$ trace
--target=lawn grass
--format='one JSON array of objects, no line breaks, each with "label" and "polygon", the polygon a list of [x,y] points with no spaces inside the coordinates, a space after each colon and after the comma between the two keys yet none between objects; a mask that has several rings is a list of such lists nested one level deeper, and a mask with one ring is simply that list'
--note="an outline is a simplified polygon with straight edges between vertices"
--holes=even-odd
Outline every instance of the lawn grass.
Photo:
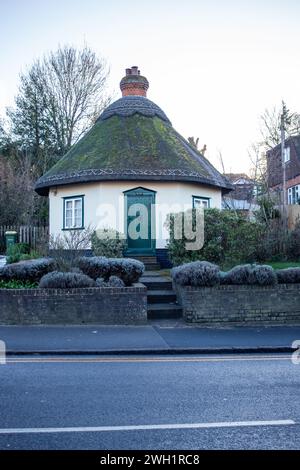
[{"label": "lawn grass", "polygon": [[273,267],[273,269],[283,269],[293,267],[300,267],[300,262],[290,262],[286,261],[288,262],[266,262],[263,264],[269,265]]}]

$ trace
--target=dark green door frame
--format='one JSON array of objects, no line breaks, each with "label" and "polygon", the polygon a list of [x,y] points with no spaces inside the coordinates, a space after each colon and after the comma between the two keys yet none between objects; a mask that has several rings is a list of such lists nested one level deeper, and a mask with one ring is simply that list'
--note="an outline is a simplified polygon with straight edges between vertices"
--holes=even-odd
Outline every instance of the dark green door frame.
[{"label": "dark green door frame", "polygon": [[[155,200],[156,192],[142,187],[138,187],[130,190],[124,191],[125,207],[125,215],[124,219],[125,223],[125,232],[127,239],[128,246],[126,254],[133,255],[154,255],[156,247],[156,239],[151,237],[152,231],[155,235]],[[145,230],[148,236],[147,239],[139,238],[135,240],[128,237],[128,227],[132,216],[128,215],[129,208],[134,204],[143,204],[147,211],[147,220],[142,220],[139,226],[140,230],[139,231]],[[142,226],[143,223],[148,225],[146,226]],[[134,216],[133,220],[137,218]]]}]

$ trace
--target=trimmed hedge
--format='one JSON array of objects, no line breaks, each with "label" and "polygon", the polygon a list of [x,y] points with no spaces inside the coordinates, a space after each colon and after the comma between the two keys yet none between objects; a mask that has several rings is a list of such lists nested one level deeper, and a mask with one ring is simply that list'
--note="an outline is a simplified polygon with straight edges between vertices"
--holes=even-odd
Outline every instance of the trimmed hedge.
[{"label": "trimmed hedge", "polygon": [[277,277],[275,272],[271,266],[265,265],[252,265],[248,264],[246,265],[242,265],[236,266],[226,273],[222,273],[221,278],[221,284],[244,285],[259,285],[263,286],[270,285],[275,285],[277,282]]},{"label": "trimmed hedge", "polygon": [[80,288],[95,287],[95,281],[86,275],[78,273],[70,272],[61,272],[55,271],[49,273],[42,277],[39,284],[39,288],[52,288],[59,289],[76,288]]},{"label": "trimmed hedge", "polygon": [[277,276],[278,282],[282,284],[283,283],[287,284],[294,283],[300,283],[300,268],[289,268],[277,270]]},{"label": "trimmed hedge", "polygon": [[106,283],[111,276],[116,276],[122,280],[127,287],[134,283],[138,282],[145,269],[144,264],[139,261],[131,259],[96,257],[83,257],[79,259],[78,264],[83,273],[89,276],[93,279],[103,278]]},{"label": "trimmed hedge", "polygon": [[204,261],[195,261],[197,262],[187,263],[172,269],[171,273],[173,278],[175,282],[181,285],[203,286],[210,287],[220,284],[220,271],[219,267],[211,263]]},{"label": "trimmed hedge", "polygon": [[3,266],[0,270],[0,280],[7,281],[12,281],[12,280],[32,283],[39,282],[42,277],[46,274],[55,270],[56,268],[56,263],[53,259],[49,258],[41,258],[37,259],[28,261],[22,261],[15,263]]},{"label": "trimmed hedge", "polygon": [[265,265],[243,265],[237,266],[226,272],[221,272],[218,266],[205,261],[203,262],[192,262],[172,269],[172,276],[174,281],[180,285],[185,286],[196,286],[211,287],[219,284],[244,285],[252,285],[271,286],[277,284],[277,277],[275,272],[272,267]]}]

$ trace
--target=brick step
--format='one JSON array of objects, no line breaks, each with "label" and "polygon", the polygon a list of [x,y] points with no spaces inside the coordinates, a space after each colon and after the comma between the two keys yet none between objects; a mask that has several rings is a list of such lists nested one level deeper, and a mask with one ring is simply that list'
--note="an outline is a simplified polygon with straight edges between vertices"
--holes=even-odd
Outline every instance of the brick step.
[{"label": "brick step", "polygon": [[147,315],[149,320],[150,319],[173,319],[180,318],[182,315],[182,307],[176,304],[148,304]]},{"label": "brick step", "polygon": [[147,298],[148,304],[152,304],[159,303],[157,304],[167,303],[171,303],[175,304],[176,300],[176,295],[173,290],[148,290],[147,294]]}]

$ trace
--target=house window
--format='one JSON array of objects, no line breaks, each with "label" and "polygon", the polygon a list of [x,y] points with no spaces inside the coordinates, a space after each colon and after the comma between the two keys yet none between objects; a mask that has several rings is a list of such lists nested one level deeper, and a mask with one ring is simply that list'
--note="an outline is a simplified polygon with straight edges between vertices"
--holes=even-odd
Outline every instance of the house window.
[{"label": "house window", "polygon": [[193,208],[209,208],[210,206],[210,198],[204,197],[193,196]]},{"label": "house window", "polygon": [[64,198],[64,208],[63,229],[65,230],[76,229],[80,229],[84,228],[84,196],[76,196],[72,197],[68,197]]},{"label": "house window", "polygon": [[286,163],[290,161],[290,147],[285,147],[284,152],[284,163]]},{"label": "house window", "polygon": [[288,204],[298,204],[300,197],[300,185],[296,185],[288,189]]}]

